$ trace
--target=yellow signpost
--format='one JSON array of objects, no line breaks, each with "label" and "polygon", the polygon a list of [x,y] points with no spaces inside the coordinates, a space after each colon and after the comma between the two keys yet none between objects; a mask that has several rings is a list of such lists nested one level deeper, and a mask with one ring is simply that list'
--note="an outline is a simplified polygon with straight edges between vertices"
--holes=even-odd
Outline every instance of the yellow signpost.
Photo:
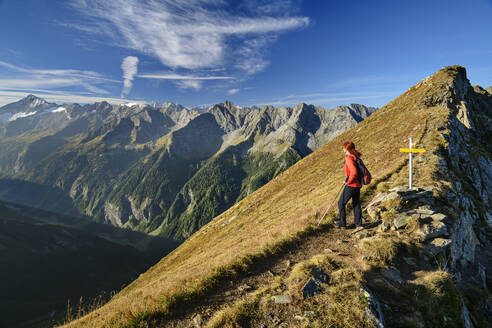
[{"label": "yellow signpost", "polygon": [[400,148],[400,152],[404,152],[419,153],[423,153],[427,151],[424,149],[416,149],[404,148]]},{"label": "yellow signpost", "polygon": [[400,152],[408,152],[409,154],[409,189],[412,189],[413,181],[412,173],[413,169],[413,153],[423,153],[427,151],[424,149],[416,149],[412,148],[413,138],[409,138],[409,148],[400,148]]}]

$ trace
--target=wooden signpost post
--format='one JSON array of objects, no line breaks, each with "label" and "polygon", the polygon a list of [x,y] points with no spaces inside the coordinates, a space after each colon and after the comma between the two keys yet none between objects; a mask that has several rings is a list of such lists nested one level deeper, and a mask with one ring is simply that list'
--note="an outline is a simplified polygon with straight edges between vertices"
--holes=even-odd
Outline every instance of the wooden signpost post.
[{"label": "wooden signpost post", "polygon": [[424,149],[416,149],[412,148],[413,138],[409,138],[409,148],[400,148],[400,152],[408,152],[409,154],[409,189],[412,189],[413,183],[412,170],[413,172],[413,153],[423,153],[427,151]]}]

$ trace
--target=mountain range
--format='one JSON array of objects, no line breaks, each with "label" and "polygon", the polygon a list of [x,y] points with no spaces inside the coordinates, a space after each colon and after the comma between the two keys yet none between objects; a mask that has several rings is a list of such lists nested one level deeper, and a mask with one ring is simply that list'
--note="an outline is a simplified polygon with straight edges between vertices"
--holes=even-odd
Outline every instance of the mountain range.
[{"label": "mountain range", "polygon": [[329,110],[311,105],[301,104],[294,107],[239,107],[227,101],[204,109],[189,109],[174,103],[164,103],[161,107],[132,104],[114,105],[104,102],[87,105],[69,104],[57,105],[31,95],[19,101],[0,107],[0,199],[65,214],[89,217],[98,222],[170,238],[181,242],[213,218],[334,137],[371,115],[376,109],[354,104]]}]

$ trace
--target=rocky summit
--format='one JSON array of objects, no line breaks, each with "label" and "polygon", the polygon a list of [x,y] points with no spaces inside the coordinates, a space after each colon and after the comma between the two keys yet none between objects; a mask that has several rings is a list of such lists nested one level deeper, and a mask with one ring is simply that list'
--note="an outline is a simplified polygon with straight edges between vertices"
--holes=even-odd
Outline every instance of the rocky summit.
[{"label": "rocky summit", "polygon": [[[302,103],[294,107],[238,107],[228,101],[205,109],[189,109],[174,103],[165,103],[161,106],[134,104],[111,105],[105,102],[89,105],[67,104],[59,106],[31,96],[23,100],[0,108],[0,115],[11,113],[13,107],[28,114],[0,121],[0,172],[4,178],[0,182],[0,199],[62,213],[88,216],[99,222],[173,238],[178,241],[184,240],[214,217],[260,187],[299,160],[308,155],[338,135],[374,113],[376,109],[354,104],[330,110]],[[31,107],[40,109],[29,113]]]},{"label": "rocky summit", "polygon": [[[490,140],[492,112],[492,96],[481,88],[471,86],[463,66],[445,67],[414,86],[369,117],[299,161],[202,227],[175,250],[99,309],[69,323],[67,327],[102,327],[114,325],[125,327],[236,327],[240,326],[275,327],[307,326],[312,327],[489,327],[492,320],[491,272],[492,268],[492,189],[492,152]],[[336,221],[336,213],[329,212],[321,226],[316,226],[327,206],[334,198],[344,179],[343,158],[340,146],[347,138],[355,142],[373,176],[373,182],[362,189],[364,230],[334,229],[330,223]],[[414,156],[414,189],[408,189],[408,155],[398,151],[405,146],[411,136],[416,146],[427,150]]]}]

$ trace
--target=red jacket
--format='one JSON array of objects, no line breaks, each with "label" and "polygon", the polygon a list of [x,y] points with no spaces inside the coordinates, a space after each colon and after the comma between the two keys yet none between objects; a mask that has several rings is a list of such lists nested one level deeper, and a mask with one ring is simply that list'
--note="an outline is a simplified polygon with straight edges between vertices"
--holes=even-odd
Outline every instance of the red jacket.
[{"label": "red jacket", "polygon": [[347,154],[345,158],[345,169],[346,175],[348,178],[346,184],[351,187],[356,187],[360,188],[362,187],[361,182],[360,182],[358,173],[356,159],[357,161],[356,156],[355,156],[351,154]]}]

